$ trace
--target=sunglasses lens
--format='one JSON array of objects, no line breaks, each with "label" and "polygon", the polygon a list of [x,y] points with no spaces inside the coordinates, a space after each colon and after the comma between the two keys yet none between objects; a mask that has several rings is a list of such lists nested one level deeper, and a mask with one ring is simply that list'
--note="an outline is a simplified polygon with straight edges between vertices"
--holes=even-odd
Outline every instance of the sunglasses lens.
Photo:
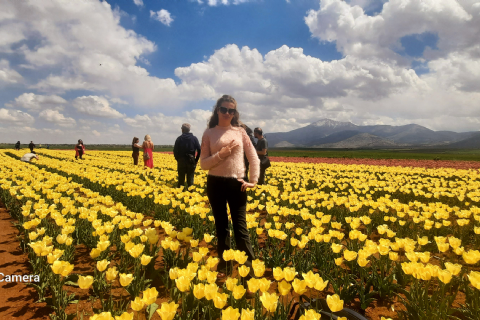
[{"label": "sunglasses lens", "polygon": [[234,115],[235,113],[235,109],[228,109],[228,111],[230,115]]},{"label": "sunglasses lens", "polygon": [[226,107],[220,107],[219,110],[222,114],[226,114],[228,110]]}]

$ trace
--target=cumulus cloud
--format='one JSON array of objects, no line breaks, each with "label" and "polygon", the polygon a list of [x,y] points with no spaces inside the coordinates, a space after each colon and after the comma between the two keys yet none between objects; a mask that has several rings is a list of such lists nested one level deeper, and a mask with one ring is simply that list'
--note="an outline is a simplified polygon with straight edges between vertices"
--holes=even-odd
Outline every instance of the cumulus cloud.
[{"label": "cumulus cloud", "polygon": [[59,96],[55,95],[39,95],[32,93],[24,93],[17,98],[12,102],[4,105],[10,108],[21,108],[26,109],[32,111],[39,111],[47,108],[53,110],[63,110],[68,101]]},{"label": "cumulus cloud", "polygon": [[47,109],[40,112],[39,117],[40,118],[49,122],[52,123],[59,125],[59,126],[68,127],[75,126],[76,122],[73,118],[67,117],[66,117],[57,110]]},{"label": "cumulus cloud", "polygon": [[[1,60],[0,61],[0,85],[2,82],[7,83],[18,83],[22,81],[23,77],[16,71],[10,68],[10,65],[8,61],[4,59],[3,59]],[[0,40],[2,36],[0,33]]]},{"label": "cumulus cloud", "polygon": [[164,9],[160,9],[162,10],[156,11],[158,12],[150,11],[150,17],[158,21],[167,26],[170,26],[174,19],[171,16],[170,12]]},{"label": "cumulus cloud", "polygon": [[77,98],[72,101],[72,104],[77,111],[81,113],[93,116],[101,117],[106,118],[112,118],[112,119],[125,117],[116,110],[110,106],[108,100],[102,97],[96,96],[83,96]]},{"label": "cumulus cloud", "polygon": [[33,124],[35,120],[30,114],[20,111],[16,110],[12,110],[1,108],[0,111],[0,122],[3,123],[13,125],[29,125]]}]

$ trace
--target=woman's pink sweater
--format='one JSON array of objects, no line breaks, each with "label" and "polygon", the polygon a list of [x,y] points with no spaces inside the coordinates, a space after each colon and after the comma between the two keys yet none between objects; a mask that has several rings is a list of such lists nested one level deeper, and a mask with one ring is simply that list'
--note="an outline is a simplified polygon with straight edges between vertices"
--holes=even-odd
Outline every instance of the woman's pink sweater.
[{"label": "woman's pink sweater", "polygon": [[[222,127],[218,126],[208,129],[204,133],[202,138],[200,162],[202,170],[209,170],[208,174],[213,176],[239,178],[243,179],[245,175],[244,151],[250,164],[250,173],[249,182],[253,183],[257,183],[259,177],[260,163],[257,153],[248,136],[243,128],[230,126],[226,127]],[[219,153],[222,147],[226,146],[233,140],[239,145],[232,149],[231,154],[223,159],[220,158]]]}]

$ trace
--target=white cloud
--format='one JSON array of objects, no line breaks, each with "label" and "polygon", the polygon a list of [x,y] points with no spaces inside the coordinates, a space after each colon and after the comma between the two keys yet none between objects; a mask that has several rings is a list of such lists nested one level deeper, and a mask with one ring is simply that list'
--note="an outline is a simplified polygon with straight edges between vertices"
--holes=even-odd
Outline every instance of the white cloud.
[{"label": "white cloud", "polygon": [[120,104],[125,105],[129,104],[128,102],[119,98],[110,98],[109,101],[114,104]]},{"label": "white cloud", "polygon": [[69,117],[67,118],[57,110],[47,109],[40,112],[39,117],[40,118],[52,123],[65,127],[71,127],[75,125],[76,125],[76,121],[72,118]]},{"label": "white cloud", "polygon": [[150,12],[150,17],[151,17],[156,20],[167,26],[170,26],[174,19],[172,18],[170,13],[167,10],[163,9],[162,9],[157,12],[151,11]]},{"label": "white cloud", "polygon": [[33,124],[35,120],[30,114],[20,111],[16,110],[12,110],[1,108],[0,111],[0,122],[3,123],[13,125],[29,125]]},{"label": "white cloud", "polygon": [[[9,83],[18,83],[22,81],[23,77],[16,71],[10,68],[10,66],[9,61],[8,61],[4,59],[0,60],[0,85],[2,82]],[[0,35],[0,40],[1,38],[1,33]]]},{"label": "white cloud", "polygon": [[[237,5],[251,1],[252,0],[232,0],[234,1],[226,0],[208,0],[207,3],[210,6],[225,5],[234,4],[232,5]],[[201,2],[199,1],[199,3],[203,3]],[[287,2],[289,2],[288,0]]]},{"label": "white cloud", "polygon": [[10,108],[21,108],[26,109],[32,111],[39,111],[47,108],[54,110],[63,110],[65,105],[67,104],[67,101],[61,97],[56,95],[39,95],[32,93],[24,93],[16,98],[14,102],[8,103],[4,105]]},{"label": "white cloud", "polygon": [[134,4],[138,6],[143,6],[144,4],[142,0],[133,0]]},{"label": "white cloud", "polygon": [[72,101],[72,105],[80,112],[88,115],[107,118],[112,118],[112,119],[125,117],[116,110],[110,106],[108,100],[102,97],[96,96],[83,96],[77,98]]}]

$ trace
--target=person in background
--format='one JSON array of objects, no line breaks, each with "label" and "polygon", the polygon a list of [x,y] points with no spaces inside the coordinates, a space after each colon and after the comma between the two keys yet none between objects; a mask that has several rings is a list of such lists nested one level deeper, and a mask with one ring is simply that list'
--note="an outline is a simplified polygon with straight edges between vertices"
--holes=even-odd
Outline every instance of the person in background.
[{"label": "person in background", "polygon": [[[264,157],[268,156],[267,149],[268,151],[268,143],[264,136],[263,135],[263,130],[259,127],[258,127],[254,129],[254,135],[257,140],[256,150],[261,163]],[[258,184],[261,185],[265,184],[265,168],[260,167],[260,175],[258,180]]]},{"label": "person in background", "polygon": [[28,153],[24,155],[23,155],[21,159],[21,161],[25,162],[29,162],[34,158],[38,160],[39,158],[39,156],[37,154],[33,153]]},{"label": "person in background", "polygon": [[20,144],[21,146],[20,141],[16,141],[18,142],[15,144],[15,150],[20,150]]},{"label": "person in background", "polygon": [[[215,222],[217,239],[217,251],[220,261],[217,267],[217,278],[224,278],[227,264],[223,256],[223,251],[231,249],[229,223],[229,217],[227,211],[227,202],[229,207],[237,249],[246,253],[247,258],[245,265],[250,268],[250,276],[253,275],[252,261],[255,259],[246,222],[247,189],[255,187],[259,174],[259,160],[252,144],[244,129],[240,127],[239,115],[235,99],[228,95],[224,95],[217,101],[208,125],[208,129],[204,133],[202,139],[200,162],[202,170],[208,170],[206,191],[212,210]],[[251,165],[250,182],[244,181],[245,167],[243,159],[244,151]]]},{"label": "person in background", "polygon": [[[256,148],[256,143],[254,137],[253,132],[247,125],[243,124],[241,124],[241,126],[246,132],[254,148]],[[245,172],[245,181],[249,181],[248,177],[249,165],[249,163],[246,155],[244,152],[244,160],[246,169]]]},{"label": "person in background", "polygon": [[133,156],[134,165],[138,165],[139,153],[139,149],[143,147],[137,144],[139,143],[139,137],[134,137],[132,143],[132,158]]},{"label": "person in background", "polygon": [[46,149],[49,149],[49,145],[48,143]]},{"label": "person in background", "polygon": [[82,157],[85,152],[85,147],[82,140],[80,139],[79,138],[78,142],[75,147],[76,155],[75,154],[75,159],[78,159],[78,156],[82,161],[83,159]]},{"label": "person in background", "polygon": [[153,168],[153,155],[154,145],[151,139],[150,135],[147,134],[144,138],[144,142],[143,142],[142,146],[144,153],[144,166],[146,167]]},{"label": "person in background", "polygon": [[35,145],[32,140],[29,145],[29,148],[32,153],[33,153],[33,149],[35,148]]},{"label": "person in background", "polygon": [[175,142],[174,149],[174,156],[177,161],[178,181],[178,187],[183,186],[185,182],[185,175],[187,178],[187,186],[189,187],[194,184],[194,174],[197,163],[200,157],[201,151],[200,145],[197,138],[190,131],[191,126],[187,122],[181,125],[182,135],[177,138]]}]

